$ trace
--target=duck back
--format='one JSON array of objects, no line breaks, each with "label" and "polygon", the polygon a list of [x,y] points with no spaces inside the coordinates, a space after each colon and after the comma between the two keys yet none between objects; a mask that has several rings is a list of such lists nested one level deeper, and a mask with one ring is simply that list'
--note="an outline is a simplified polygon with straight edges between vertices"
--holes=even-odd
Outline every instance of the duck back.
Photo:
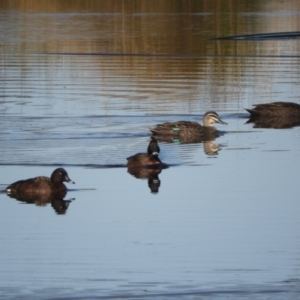
[{"label": "duck back", "polygon": [[275,117],[296,118],[300,118],[300,105],[295,103],[289,102],[274,102],[270,103],[254,105],[256,107],[252,109],[246,109],[251,115],[253,117],[259,117],[263,116],[270,117],[270,116]]},{"label": "duck back", "polygon": [[202,135],[204,134],[204,130],[203,126],[196,122],[183,121],[179,121],[177,122],[167,122],[162,124],[158,124],[155,128],[150,129],[151,132],[155,135],[173,135],[177,136],[189,134],[193,133],[194,134]]},{"label": "duck back", "polygon": [[150,166],[157,165],[161,164],[161,162],[157,155],[150,155],[146,153],[138,153],[134,155],[127,158],[127,163],[128,167],[141,166]]},{"label": "duck back", "polygon": [[66,191],[66,187],[63,183],[59,182],[54,184],[55,183],[52,183],[49,177],[41,176],[33,178],[32,178],[25,180],[21,180],[14,183],[10,185],[6,188],[7,192],[11,194],[15,193],[19,193],[38,194],[42,193],[44,194],[48,194],[53,192],[57,192]]}]

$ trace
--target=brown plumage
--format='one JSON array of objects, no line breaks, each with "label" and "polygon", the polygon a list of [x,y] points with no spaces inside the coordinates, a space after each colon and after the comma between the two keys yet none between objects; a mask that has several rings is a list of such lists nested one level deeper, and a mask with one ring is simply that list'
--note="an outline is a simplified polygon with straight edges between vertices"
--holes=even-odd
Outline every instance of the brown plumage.
[{"label": "brown plumage", "polygon": [[27,198],[34,197],[35,194],[37,198],[45,199],[49,198],[51,194],[59,193],[61,198],[65,197],[66,191],[66,187],[63,183],[63,181],[73,183],[69,177],[66,171],[62,168],[58,168],[52,173],[51,178],[43,176],[18,181],[8,186],[6,189],[7,194],[15,198]]},{"label": "brown plumage", "polygon": [[163,135],[168,135],[181,137],[183,139],[192,140],[199,139],[200,136],[202,139],[211,138],[212,136],[216,136],[216,128],[212,125],[215,123],[228,124],[221,120],[217,113],[213,111],[208,111],[210,112],[206,112],[203,118],[203,126],[196,122],[182,121],[172,122],[168,122],[161,124],[159,124],[155,127],[150,129],[154,136]]},{"label": "brown plumage", "polygon": [[159,158],[158,155],[160,151],[156,138],[152,138],[148,146],[147,153],[138,153],[134,155],[127,158],[127,166],[130,167],[138,167],[145,166],[149,167],[158,166],[162,166],[164,165]]},{"label": "brown plumage", "polygon": [[127,166],[131,167],[135,166],[152,166],[159,165],[162,163],[158,157],[157,155],[150,155],[146,153],[138,153],[133,156],[127,158]]},{"label": "brown plumage", "polygon": [[270,103],[254,105],[256,107],[252,109],[246,109],[251,115],[251,117],[270,117],[291,118],[299,118],[300,120],[300,105],[295,103],[289,102],[272,102]]},{"label": "brown plumage", "polygon": [[251,116],[249,120],[245,123],[252,123],[254,124],[253,128],[267,128],[280,129],[289,128],[297,126],[300,126],[300,118],[294,117],[287,117],[261,116]]}]

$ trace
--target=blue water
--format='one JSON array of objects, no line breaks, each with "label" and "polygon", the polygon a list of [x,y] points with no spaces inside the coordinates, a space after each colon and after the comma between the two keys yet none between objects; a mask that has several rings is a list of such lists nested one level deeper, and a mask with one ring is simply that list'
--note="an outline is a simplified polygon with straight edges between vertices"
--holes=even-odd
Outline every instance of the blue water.
[{"label": "blue water", "polygon": [[[10,34],[4,35],[0,47],[0,142],[1,146],[0,167],[0,298],[9,299],[261,299],[298,299],[300,294],[300,254],[298,180],[300,141],[300,128],[274,129],[253,128],[253,124],[246,124],[248,113],[244,110],[254,104],[275,101],[290,101],[299,103],[299,40],[259,41],[218,41],[208,39],[217,36],[262,33],[279,31],[298,31],[296,1],[283,8],[280,1],[269,1],[255,8],[245,3],[234,12],[214,11],[209,8],[181,14],[171,11],[131,13],[117,11],[103,14],[95,8],[87,15],[77,1],[68,8],[30,7],[20,1],[25,7],[0,8],[0,28]],[[152,193],[147,178],[136,178],[127,172],[126,157],[146,150],[151,135],[148,129],[158,123],[175,120],[189,120],[201,122],[204,112],[214,109],[228,125],[216,124],[221,136],[210,142],[186,144],[160,142],[160,159],[170,166],[157,175],[160,182],[158,193]],[[64,214],[58,215],[51,204],[35,205],[9,198],[4,191],[7,185],[18,180],[43,175],[48,177],[57,166],[63,166],[76,185],[67,184],[69,190],[65,200],[69,202]],[[229,15],[236,24],[235,28],[218,27],[214,20],[219,19],[225,24]],[[173,27],[181,17],[184,25]],[[250,32],[244,32],[253,25],[258,27]]]}]

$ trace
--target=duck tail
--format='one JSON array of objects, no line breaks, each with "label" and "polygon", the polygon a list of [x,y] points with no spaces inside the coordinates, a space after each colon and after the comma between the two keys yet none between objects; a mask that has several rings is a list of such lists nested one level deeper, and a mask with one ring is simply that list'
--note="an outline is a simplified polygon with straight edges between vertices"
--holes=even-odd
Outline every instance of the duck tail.
[{"label": "duck tail", "polygon": [[253,116],[255,116],[259,115],[256,110],[252,109],[244,109],[247,111]]}]

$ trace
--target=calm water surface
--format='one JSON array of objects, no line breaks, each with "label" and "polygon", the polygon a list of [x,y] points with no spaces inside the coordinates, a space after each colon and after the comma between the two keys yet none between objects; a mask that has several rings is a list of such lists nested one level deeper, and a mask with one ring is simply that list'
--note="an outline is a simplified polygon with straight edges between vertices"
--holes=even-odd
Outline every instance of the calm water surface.
[{"label": "calm water surface", "polygon": [[[1,145],[0,168],[0,250],[0,297],[6,299],[298,299],[300,295],[300,238],[299,205],[300,127],[284,129],[257,128],[246,123],[248,114],[244,109],[258,103],[285,101],[300,103],[299,64],[300,39],[290,39],[238,41],[212,39],[217,37],[278,32],[300,31],[299,19],[300,9],[298,1],[221,1],[175,1],[138,1],[77,1],[69,2],[9,1],[0,4],[0,141]],[[175,120],[191,120],[201,122],[204,112],[215,109],[228,125],[216,124],[221,136],[206,143],[160,142],[161,160],[171,166],[148,178],[143,174],[129,175],[126,166],[126,157],[146,150],[151,135],[148,129],[158,123]],[[49,176],[58,165],[65,167],[75,185],[68,184],[69,191],[63,202],[59,199],[50,203],[29,204],[9,197],[3,191],[7,185],[15,181],[40,175]]]}]

